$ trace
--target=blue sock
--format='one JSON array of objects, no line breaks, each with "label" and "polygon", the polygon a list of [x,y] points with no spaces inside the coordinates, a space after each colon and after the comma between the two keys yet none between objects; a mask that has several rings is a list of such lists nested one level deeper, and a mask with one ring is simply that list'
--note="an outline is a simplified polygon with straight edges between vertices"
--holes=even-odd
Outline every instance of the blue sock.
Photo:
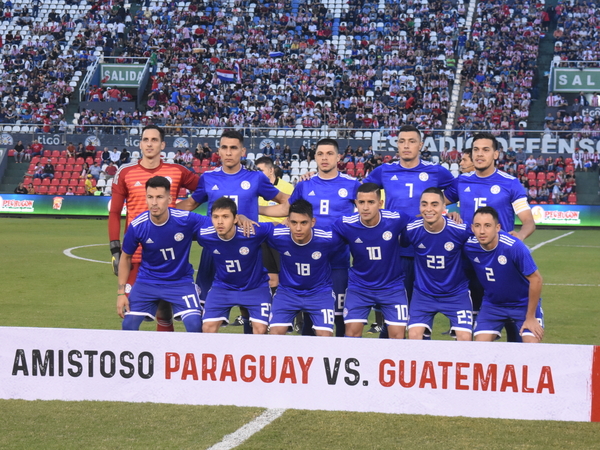
[{"label": "blue sock", "polygon": [[202,332],[202,317],[200,312],[193,312],[182,315],[182,320],[187,332],[191,332],[200,333]]},{"label": "blue sock", "polygon": [[135,331],[139,330],[141,324],[144,320],[145,316],[139,315],[135,315],[127,314],[123,320],[122,325],[122,330]]},{"label": "blue sock", "polygon": [[380,333],[379,338],[382,339],[389,339],[388,328],[387,324],[385,322],[382,327],[382,331]]}]

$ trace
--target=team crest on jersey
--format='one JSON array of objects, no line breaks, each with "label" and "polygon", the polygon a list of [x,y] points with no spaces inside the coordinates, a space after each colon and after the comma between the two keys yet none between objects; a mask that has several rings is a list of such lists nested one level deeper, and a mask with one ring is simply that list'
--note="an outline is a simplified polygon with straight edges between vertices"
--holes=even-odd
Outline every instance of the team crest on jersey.
[{"label": "team crest on jersey", "polygon": [[500,193],[501,189],[498,185],[494,185],[490,188],[490,192],[493,194],[497,194]]},{"label": "team crest on jersey", "polygon": [[424,172],[421,172],[419,175],[419,179],[422,181],[426,181],[430,178],[429,177],[428,173]]},{"label": "team crest on jersey", "polygon": [[249,253],[249,249],[246,247],[242,247],[239,249],[239,253],[242,255],[248,255]]},{"label": "team crest on jersey", "polygon": [[387,241],[391,240],[392,238],[392,233],[390,231],[386,231],[382,234],[382,238]]},{"label": "team crest on jersey", "polygon": [[500,255],[498,258],[498,260],[499,264],[504,265],[507,263],[507,259],[504,255]]},{"label": "team crest on jersey", "polygon": [[171,185],[173,184],[173,181],[171,177],[169,176],[164,177],[168,180]]},{"label": "team crest on jersey", "polygon": [[129,294],[130,293],[132,288],[131,284],[127,283],[125,287],[125,293]]},{"label": "team crest on jersey", "polygon": [[348,314],[348,310],[349,309],[345,308],[343,310],[343,317],[346,317]]},{"label": "team crest on jersey", "polygon": [[452,242],[446,242],[444,246],[445,250],[448,251],[452,251],[454,248],[454,243]]},{"label": "team crest on jersey", "polygon": [[348,191],[344,188],[342,188],[338,190],[338,195],[343,198],[346,198],[348,195]]},{"label": "team crest on jersey", "polygon": [[242,181],[241,186],[242,189],[246,190],[250,189],[251,185],[250,182],[245,180],[246,181]]},{"label": "team crest on jersey", "polygon": [[174,239],[179,242],[180,240],[181,242],[184,238],[184,234],[182,233],[177,233],[174,235]]},{"label": "team crest on jersey", "polygon": [[188,148],[191,146],[186,138],[178,137],[180,138],[176,138],[173,143],[173,147],[178,148]]},{"label": "team crest on jersey", "polygon": [[320,252],[316,251],[317,252],[313,252],[311,256],[313,258],[311,259],[317,260],[321,258],[322,254]]}]

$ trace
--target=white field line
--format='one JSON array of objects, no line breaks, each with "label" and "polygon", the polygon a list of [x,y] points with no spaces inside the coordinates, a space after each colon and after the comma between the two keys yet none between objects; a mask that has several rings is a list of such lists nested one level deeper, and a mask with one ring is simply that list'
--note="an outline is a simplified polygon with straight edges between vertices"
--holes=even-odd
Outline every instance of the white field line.
[{"label": "white field line", "polygon": [[109,261],[101,261],[80,257],[73,254],[72,251],[81,248],[91,247],[98,246],[105,246],[108,244],[92,244],[88,245],[85,245],[66,249],[62,252],[67,256],[76,259],[92,262],[107,264],[111,264],[111,262]]},{"label": "white field line", "polygon": [[545,286],[561,286],[580,287],[600,287],[600,284],[570,284],[550,283],[544,283]]},{"label": "white field line", "polygon": [[574,233],[574,231],[563,234],[557,237],[540,243],[531,248],[530,251],[533,252],[543,246],[549,243],[553,242],[562,238],[570,235]]},{"label": "white field line", "polygon": [[225,436],[222,441],[212,446],[208,450],[229,450],[234,448],[241,444],[253,435],[278,418],[287,410],[283,409],[268,409],[259,416],[234,432]]}]

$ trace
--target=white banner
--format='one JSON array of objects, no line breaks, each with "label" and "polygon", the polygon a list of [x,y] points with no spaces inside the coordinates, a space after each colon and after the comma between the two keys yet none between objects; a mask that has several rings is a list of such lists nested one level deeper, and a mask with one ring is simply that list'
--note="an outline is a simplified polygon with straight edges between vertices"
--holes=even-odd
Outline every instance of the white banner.
[{"label": "white banner", "polygon": [[243,406],[395,413],[545,420],[590,421],[592,416],[592,380],[593,346],[427,341],[407,341],[289,336],[251,336],[228,334],[198,334],[0,327],[0,399],[93,400]]}]

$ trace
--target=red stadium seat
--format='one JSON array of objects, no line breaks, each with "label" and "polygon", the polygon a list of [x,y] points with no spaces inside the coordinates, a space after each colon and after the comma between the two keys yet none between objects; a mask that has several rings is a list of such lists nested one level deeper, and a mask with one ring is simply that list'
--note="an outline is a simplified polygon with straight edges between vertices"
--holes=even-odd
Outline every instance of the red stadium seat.
[{"label": "red stadium seat", "polygon": [[87,162],[90,166],[93,165],[94,161],[94,160],[95,159],[90,156],[87,157],[85,162]]},{"label": "red stadium seat", "polygon": [[73,171],[76,172],[81,173],[81,172],[83,169],[83,165],[81,164],[77,164],[73,166]]},{"label": "red stadium seat", "polygon": [[524,171],[525,169],[525,165],[523,164],[519,164],[517,168],[517,172],[520,172],[522,170]]},{"label": "red stadium seat", "polygon": [[50,178],[46,178],[42,179],[42,185],[44,186],[48,186],[52,183],[51,182]]},{"label": "red stadium seat", "polygon": [[354,162],[350,161],[346,164],[346,168],[349,169],[354,169],[355,167],[355,166]]},{"label": "red stadium seat", "polygon": [[349,168],[346,170],[346,174],[353,177],[355,176],[355,169],[353,168]]},{"label": "red stadium seat", "polygon": [[69,182],[69,186],[73,187],[77,187],[79,184],[78,180],[74,178],[71,178]]},{"label": "red stadium seat", "polygon": [[69,172],[73,171],[73,164],[65,164],[64,169],[64,171],[69,171]]},{"label": "red stadium seat", "polygon": [[531,171],[527,173],[527,178],[531,181],[537,180],[536,179],[536,173],[532,171]]},{"label": "red stadium seat", "polygon": [[357,163],[356,164],[356,169],[362,169],[364,168],[364,164],[363,162],[359,162]]},{"label": "red stadium seat", "polygon": [[554,172],[548,172],[546,175],[546,180],[549,182],[553,182],[555,180],[556,176]]},{"label": "red stadium seat", "polygon": [[199,160],[195,158],[194,157],[193,163],[193,167],[196,168],[201,166],[201,164],[200,160]]},{"label": "red stadium seat", "polygon": [[52,151],[50,150],[44,150],[43,152],[43,156],[46,157],[51,157],[52,155]]},{"label": "red stadium seat", "polygon": [[546,178],[546,173],[541,171],[537,174],[537,179],[540,180],[545,180]]},{"label": "red stadium seat", "polygon": [[77,157],[75,161],[75,164],[79,164],[83,165],[83,164],[85,161],[83,157]]},{"label": "red stadium seat", "polygon": [[33,178],[29,177],[26,177],[23,182],[25,186],[28,186],[30,182],[31,183],[33,182]]},{"label": "red stadium seat", "polygon": [[49,183],[53,186],[58,186],[60,184],[60,180],[57,176],[55,172],[55,178],[51,180],[51,183]]},{"label": "red stadium seat", "polygon": [[534,205],[539,203],[538,202],[534,200],[533,200],[529,202],[530,205]]},{"label": "red stadium seat", "polygon": [[58,192],[58,186],[50,186],[48,189],[48,195],[56,195]]},{"label": "red stadium seat", "polygon": [[565,161],[565,166],[572,165],[573,165],[573,159],[569,157],[570,158],[565,158],[564,163]]},{"label": "red stadium seat", "polygon": [[567,165],[565,168],[565,172],[572,175],[575,171],[575,169],[574,165],[570,164],[572,165]]},{"label": "red stadium seat", "polygon": [[187,197],[187,190],[184,188],[180,188],[179,192],[178,193],[178,197]]},{"label": "red stadium seat", "polygon": [[67,160],[67,164],[71,164],[72,165],[76,164],[76,162],[75,158],[71,157],[70,156]]},{"label": "red stadium seat", "polygon": [[356,176],[359,177],[364,177],[365,174],[364,169],[365,168],[358,168],[357,166],[356,171]]},{"label": "red stadium seat", "polygon": [[48,193],[48,186],[39,186],[35,188],[35,191],[37,194],[44,195]]},{"label": "red stadium seat", "polygon": [[75,194],[76,195],[85,195],[85,188],[83,186],[79,186],[74,190]]},{"label": "red stadium seat", "polygon": [[10,157],[14,156],[15,151],[14,149],[10,149],[8,152],[8,156]]},{"label": "red stadium seat", "polygon": [[52,158],[60,158],[61,156],[61,151],[57,150],[52,150],[51,155]]},{"label": "red stadium seat", "polygon": [[64,171],[65,169],[65,165],[60,163],[55,165],[55,172],[58,171]]},{"label": "red stadium seat", "polygon": [[35,178],[33,181],[34,186],[40,186],[42,184],[42,180],[39,178]]},{"label": "red stadium seat", "polygon": [[60,157],[58,161],[59,164],[63,164],[63,165],[67,164],[67,158],[65,157]]},{"label": "red stadium seat", "polygon": [[388,163],[392,160],[392,156],[390,155],[385,155],[383,161],[384,163]]},{"label": "red stadium seat", "polygon": [[67,187],[63,185],[61,185],[58,187],[57,194],[61,195],[65,195],[67,191]]},{"label": "red stadium seat", "polygon": [[567,200],[569,204],[577,204],[577,198],[575,193],[572,193],[568,195]]},{"label": "red stadium seat", "polygon": [[209,159],[206,158],[202,160],[201,165],[203,167],[208,167],[210,162]]}]

